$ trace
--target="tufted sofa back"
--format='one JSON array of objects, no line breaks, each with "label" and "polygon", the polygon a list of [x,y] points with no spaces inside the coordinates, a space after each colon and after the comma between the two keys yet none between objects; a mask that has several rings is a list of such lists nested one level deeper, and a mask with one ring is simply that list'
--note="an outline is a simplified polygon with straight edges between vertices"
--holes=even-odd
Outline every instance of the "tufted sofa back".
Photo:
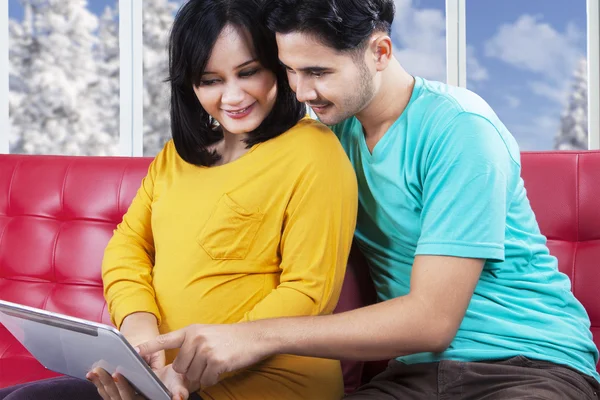
[{"label": "tufted sofa back", "polygon": [[133,198],[148,167],[150,160],[146,158],[110,158],[0,155],[0,298],[7,300],[95,321],[110,322],[102,292],[101,265],[104,249],[113,232]]},{"label": "tufted sofa back", "polygon": [[[6,300],[91,320],[111,323],[102,294],[101,265],[104,248],[128,207],[145,175],[151,158],[113,158],[0,155],[0,298]],[[600,298],[597,294],[600,284],[600,151],[583,152],[534,152],[522,154],[522,174],[530,201],[538,219],[542,233],[546,235],[551,253],[558,257],[560,270],[570,276],[575,294],[589,312],[596,345],[600,344]],[[0,387],[54,375],[46,371],[0,325]],[[372,303],[375,298],[366,263],[357,249],[353,249],[340,302],[336,311],[340,312]],[[352,389],[384,367],[385,363],[343,362],[347,390]]]}]

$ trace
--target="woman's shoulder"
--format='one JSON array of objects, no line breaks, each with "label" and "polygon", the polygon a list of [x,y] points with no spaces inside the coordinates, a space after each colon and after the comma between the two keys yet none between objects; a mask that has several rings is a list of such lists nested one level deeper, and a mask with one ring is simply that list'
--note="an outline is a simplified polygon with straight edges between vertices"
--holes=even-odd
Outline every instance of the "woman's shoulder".
[{"label": "woman's shoulder", "polygon": [[337,138],[331,129],[320,122],[309,117],[305,117],[281,136],[285,139],[286,144],[291,144],[297,149],[312,149],[325,147],[325,149],[342,148]]},{"label": "woman's shoulder", "polygon": [[179,169],[177,167],[181,164],[185,164],[185,162],[179,155],[175,147],[174,143],[172,138],[165,143],[163,147],[154,158],[151,164],[150,169],[156,174],[160,174],[167,173],[170,171]]},{"label": "woman's shoulder", "polygon": [[306,117],[299,121],[297,124],[281,135],[273,142],[274,146],[268,149],[278,155],[272,159],[280,162],[284,159],[289,171],[297,168],[298,171],[328,170],[333,173],[342,169],[352,170],[352,168],[348,158],[341,144],[336,136],[330,128],[316,120]]},{"label": "woman's shoulder", "polygon": [[154,159],[155,163],[163,165],[166,164],[170,164],[182,158],[178,154],[172,138],[165,143],[163,147],[155,157]]}]

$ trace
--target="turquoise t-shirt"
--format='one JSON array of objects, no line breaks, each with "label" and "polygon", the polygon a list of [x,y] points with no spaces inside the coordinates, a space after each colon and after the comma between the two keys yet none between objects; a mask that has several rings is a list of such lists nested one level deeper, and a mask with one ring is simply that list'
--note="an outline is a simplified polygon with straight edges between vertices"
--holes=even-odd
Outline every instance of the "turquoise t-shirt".
[{"label": "turquoise t-shirt", "polygon": [[592,340],[589,318],[584,308],[572,293],[569,278],[558,271],[556,258],[550,255],[531,208],[520,174],[520,154],[516,141],[486,102],[473,92],[418,78],[407,108],[376,145],[371,155],[367,147],[360,122],[353,117],[333,127],[355,168],[359,185],[359,210],[356,233],[357,243],[369,261],[372,275],[380,301],[408,294],[412,267],[415,255],[438,255],[487,259],[471,301],[455,338],[447,350],[441,353],[420,353],[397,358],[407,364],[448,360],[468,361],[506,359],[517,355],[567,365],[600,380],[595,367],[598,360],[598,351]]}]

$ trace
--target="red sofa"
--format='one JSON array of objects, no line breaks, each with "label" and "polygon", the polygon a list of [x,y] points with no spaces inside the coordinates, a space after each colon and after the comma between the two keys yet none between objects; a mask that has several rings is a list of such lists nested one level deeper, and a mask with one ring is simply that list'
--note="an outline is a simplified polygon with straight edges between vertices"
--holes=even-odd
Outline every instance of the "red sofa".
[{"label": "red sofa", "polygon": [[[0,155],[0,298],[11,301],[105,323],[110,323],[102,291],[100,268],[104,248],[131,201],[150,162],[149,158],[108,158]],[[600,299],[597,294],[600,282],[600,212],[594,210],[600,204],[600,151],[559,153],[555,152],[523,153],[522,158],[524,180],[542,231],[547,236],[551,252],[558,257],[560,270],[571,277],[575,294],[589,312],[596,344],[600,343]],[[52,372],[46,370],[0,325],[0,388],[19,383],[54,376]],[[372,303],[375,298],[364,260],[355,248],[350,259],[342,296],[337,310],[342,311]],[[373,363],[343,362],[347,390],[351,390],[385,366],[385,362]]]}]

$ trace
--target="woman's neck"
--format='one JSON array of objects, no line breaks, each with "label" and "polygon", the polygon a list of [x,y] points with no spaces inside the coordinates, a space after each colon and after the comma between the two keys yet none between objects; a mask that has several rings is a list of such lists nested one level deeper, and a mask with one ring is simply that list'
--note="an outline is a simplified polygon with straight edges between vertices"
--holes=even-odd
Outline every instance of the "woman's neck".
[{"label": "woman's neck", "polygon": [[223,139],[215,144],[213,148],[220,155],[220,159],[214,166],[223,165],[235,161],[248,152],[247,145],[245,141],[247,138],[247,134],[233,134],[223,130]]}]

